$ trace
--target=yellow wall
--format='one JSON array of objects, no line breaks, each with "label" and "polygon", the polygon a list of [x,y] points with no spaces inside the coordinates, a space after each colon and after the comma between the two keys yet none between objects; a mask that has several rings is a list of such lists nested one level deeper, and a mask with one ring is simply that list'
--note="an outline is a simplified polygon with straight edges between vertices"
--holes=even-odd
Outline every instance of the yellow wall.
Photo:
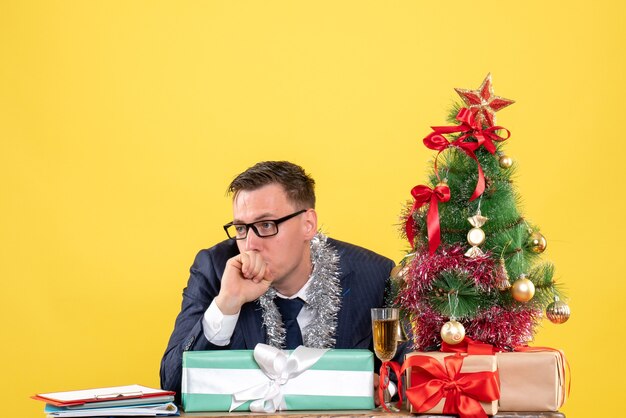
[{"label": "yellow wall", "polygon": [[290,159],[305,166],[318,181],[319,216],[324,229],[332,236],[369,247],[398,261],[406,248],[394,225],[412,186],[424,182],[432,154],[420,143],[431,125],[443,124],[450,105],[457,99],[452,87],[475,88],[491,70],[496,93],[518,102],[498,114],[498,121],[513,133],[506,150],[519,164],[518,183],[526,216],[541,227],[549,242],[546,258],[554,262],[571,298],[572,318],[566,325],[543,324],[535,343],[564,348],[573,369],[572,398],[563,410],[571,418],[615,413],[625,366],[611,366],[618,351],[610,343],[625,342],[621,328],[625,287],[622,267],[625,249],[623,105],[624,91],[624,5],[620,2],[398,1],[22,1],[2,1],[0,5],[0,320],[2,324],[0,367],[2,398],[21,410],[18,416],[43,416],[41,403],[27,399],[33,393],[135,383],[158,386],[158,365],[180,304],[180,298],[195,252],[225,237],[221,225],[230,219],[230,203],[224,192],[230,178],[259,159]]}]

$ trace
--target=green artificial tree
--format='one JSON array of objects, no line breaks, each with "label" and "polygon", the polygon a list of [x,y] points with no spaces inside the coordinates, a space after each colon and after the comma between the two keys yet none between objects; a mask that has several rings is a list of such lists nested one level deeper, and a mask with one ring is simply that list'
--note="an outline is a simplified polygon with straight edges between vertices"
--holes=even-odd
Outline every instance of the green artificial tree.
[{"label": "green artificial tree", "polygon": [[562,300],[561,290],[554,280],[554,266],[540,258],[548,243],[537,227],[529,221],[520,210],[520,200],[513,181],[516,165],[502,152],[504,141],[510,137],[509,130],[495,124],[495,113],[514,102],[494,95],[490,73],[477,90],[456,89],[464,103],[451,110],[448,126],[436,126],[424,140],[424,145],[437,152],[429,180],[430,186],[418,185],[411,192],[414,199],[406,208],[402,233],[410,242],[412,248],[392,273],[395,288],[393,304],[401,308],[404,318],[410,322],[414,348],[421,350],[435,350],[441,347],[442,340],[449,344],[456,344],[467,336],[475,340],[491,344],[500,349],[511,350],[532,340],[544,311],[552,322],[561,323],[569,319],[569,308]]}]

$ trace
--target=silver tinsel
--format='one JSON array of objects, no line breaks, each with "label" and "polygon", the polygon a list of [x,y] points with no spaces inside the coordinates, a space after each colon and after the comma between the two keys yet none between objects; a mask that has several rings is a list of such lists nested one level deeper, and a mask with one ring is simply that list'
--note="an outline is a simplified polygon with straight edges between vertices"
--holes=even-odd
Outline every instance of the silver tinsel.
[{"label": "silver tinsel", "polygon": [[[302,332],[303,342],[305,346],[313,348],[333,348],[336,342],[335,337],[337,322],[337,316],[341,306],[339,275],[339,255],[327,242],[327,237],[320,232],[311,241],[311,254],[312,266],[311,281],[306,294],[308,306],[313,310],[314,315],[311,321]],[[276,290],[271,287],[259,299],[262,310],[263,324],[266,330],[267,344],[277,348],[284,348],[286,331],[280,314],[273,300],[276,296]]]}]

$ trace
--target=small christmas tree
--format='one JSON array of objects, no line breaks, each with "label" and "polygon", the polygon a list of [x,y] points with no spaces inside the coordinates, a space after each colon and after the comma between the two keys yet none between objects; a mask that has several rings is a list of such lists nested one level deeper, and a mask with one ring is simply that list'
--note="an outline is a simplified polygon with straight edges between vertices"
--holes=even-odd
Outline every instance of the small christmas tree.
[{"label": "small christmas tree", "polygon": [[455,125],[432,127],[432,132],[423,139],[428,148],[438,151],[430,179],[430,186],[418,185],[411,191],[414,201],[406,207],[402,232],[411,244],[411,250],[394,270],[395,296],[393,304],[400,307],[404,317],[410,321],[414,348],[420,350],[437,350],[443,341],[455,345],[467,336],[505,350],[527,344],[532,338],[545,310],[551,322],[563,323],[569,318],[569,307],[559,300],[561,293],[553,278],[553,264],[539,260],[548,243],[537,227],[522,215],[512,177],[516,165],[502,151],[503,142],[511,136],[508,130],[496,124],[495,113],[514,101],[495,96],[489,73],[478,90],[456,89],[465,104],[452,109],[449,120]]}]

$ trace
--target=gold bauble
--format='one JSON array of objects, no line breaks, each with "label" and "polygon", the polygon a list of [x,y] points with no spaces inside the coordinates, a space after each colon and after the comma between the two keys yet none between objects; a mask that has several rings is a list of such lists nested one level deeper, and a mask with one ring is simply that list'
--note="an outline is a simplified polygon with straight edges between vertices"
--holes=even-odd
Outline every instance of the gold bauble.
[{"label": "gold bauble", "polygon": [[450,320],[442,326],[440,334],[443,341],[451,345],[459,344],[464,339],[465,335],[465,329],[463,325],[459,322],[455,320]]},{"label": "gold bauble", "polygon": [[511,288],[511,293],[513,297],[516,301],[525,303],[529,301],[533,298],[535,291],[535,287],[532,281],[530,281],[523,273],[513,284]]},{"label": "gold bauble", "polygon": [[568,305],[564,302],[559,300],[558,297],[555,297],[555,301],[549,304],[546,309],[546,315],[549,320],[553,323],[557,324],[561,324],[565,322],[569,319],[570,315],[570,309]]},{"label": "gold bauble", "polygon": [[415,253],[410,253],[405,256],[398,265],[395,266],[391,271],[390,276],[398,281],[402,280],[406,280],[407,273],[409,272],[409,268],[410,264],[415,256]]},{"label": "gold bauble", "polygon": [[390,276],[395,279],[400,280],[402,280],[406,274],[408,269],[407,267],[400,264],[394,267],[391,271]]},{"label": "gold bauble", "polygon": [[506,169],[510,168],[512,166],[513,162],[512,158],[508,156],[504,155],[501,155],[499,159],[499,164],[501,168]]},{"label": "gold bauble", "polygon": [[476,227],[471,229],[470,230],[467,235],[467,240],[470,245],[474,246],[478,246],[484,243],[485,239],[485,235],[484,231],[480,228]]},{"label": "gold bauble", "polygon": [[533,252],[538,254],[544,252],[547,246],[547,241],[545,237],[541,233],[537,232],[532,232],[529,237],[527,243],[528,248]]}]

